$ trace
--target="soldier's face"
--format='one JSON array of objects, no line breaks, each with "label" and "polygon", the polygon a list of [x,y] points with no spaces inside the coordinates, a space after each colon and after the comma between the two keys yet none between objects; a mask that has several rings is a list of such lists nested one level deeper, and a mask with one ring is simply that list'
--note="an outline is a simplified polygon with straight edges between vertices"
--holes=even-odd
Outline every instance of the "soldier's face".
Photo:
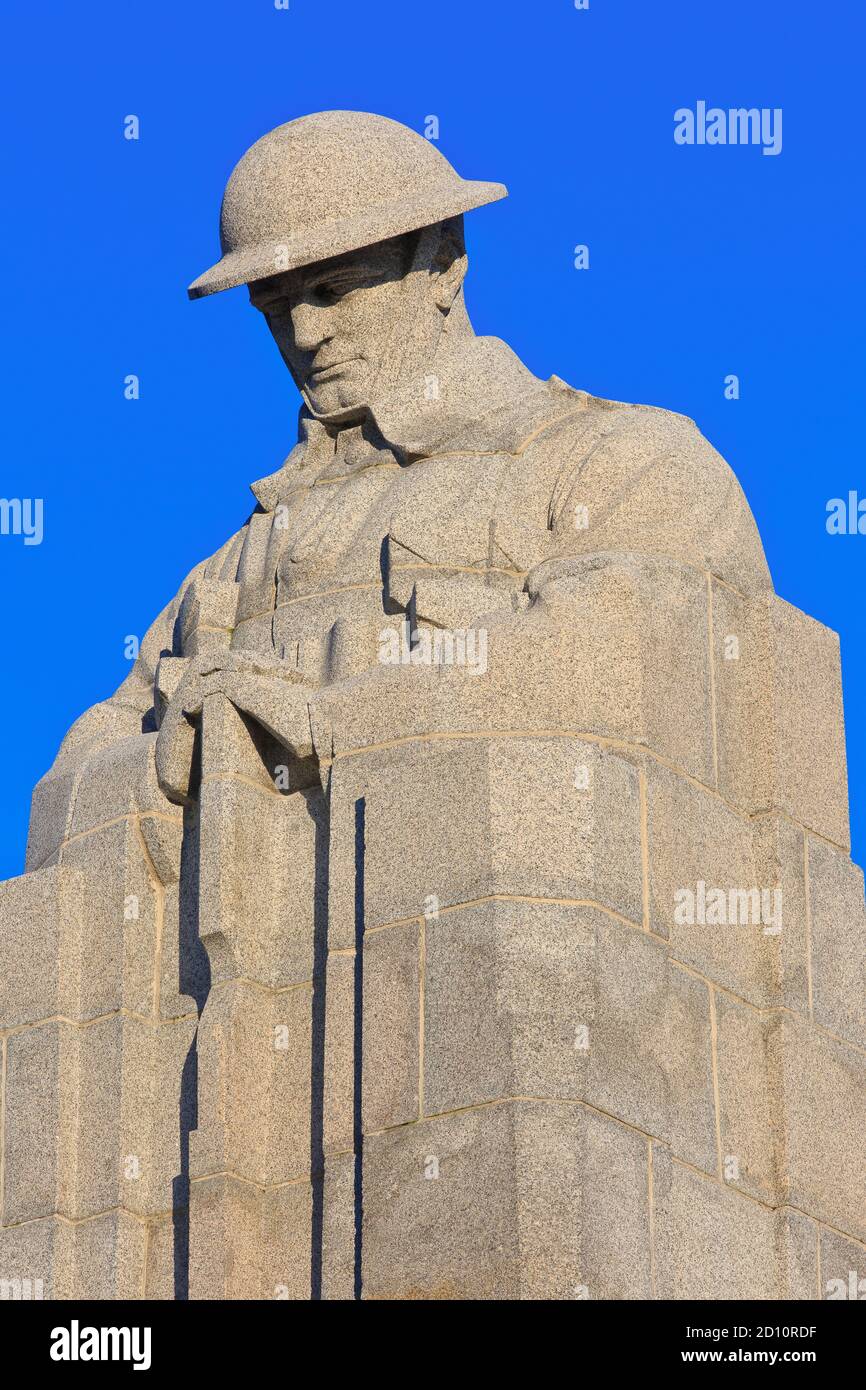
[{"label": "soldier's face", "polygon": [[397,238],[311,266],[250,284],[250,302],[265,315],[270,330],[297,386],[317,417],[336,422],[351,420],[369,407],[395,325],[406,311],[400,285],[408,268],[409,246],[406,238]]}]

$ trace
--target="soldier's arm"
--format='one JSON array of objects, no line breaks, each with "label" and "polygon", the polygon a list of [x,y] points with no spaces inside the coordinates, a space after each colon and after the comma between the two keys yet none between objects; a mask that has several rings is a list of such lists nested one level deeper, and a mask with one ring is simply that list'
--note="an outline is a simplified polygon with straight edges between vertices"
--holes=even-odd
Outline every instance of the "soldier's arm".
[{"label": "soldier's arm", "polygon": [[[177,594],[151,626],[142,640],[134,666],[117,691],[82,714],[65,736],[54,763],[34,789],[27,852],[27,871],[51,862],[61,844],[71,831],[74,808],[84,780],[98,781],[109,776],[128,785],[130,797],[135,801],[143,781],[150,792],[156,785],[147,768],[152,761],[157,729],[154,686],[157,665],[164,655],[182,655],[179,619],[187,596],[193,593],[197,580],[233,578],[244,535],[243,529],[213,556],[192,569]],[[110,772],[106,758],[111,760]]]}]

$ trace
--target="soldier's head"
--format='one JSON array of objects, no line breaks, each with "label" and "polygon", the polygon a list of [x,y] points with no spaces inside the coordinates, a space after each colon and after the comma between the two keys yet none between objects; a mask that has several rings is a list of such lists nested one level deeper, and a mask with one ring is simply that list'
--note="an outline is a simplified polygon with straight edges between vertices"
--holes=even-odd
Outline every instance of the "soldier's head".
[{"label": "soldier's head", "polygon": [[320,418],[334,423],[354,419],[397,385],[403,373],[414,368],[416,353],[404,351],[410,342],[432,351],[446,316],[453,316],[452,329],[469,331],[461,292],[466,263],[461,216],[421,230],[388,239],[329,259],[253,282],[250,286],[250,301],[265,317],[274,340],[309,408]]},{"label": "soldier's head", "polygon": [[452,331],[470,331],[461,289],[466,267],[461,214],[507,195],[503,185],[462,179],[428,139],[387,118],[355,112],[324,112],[282,125],[255,143],[236,166],[226,187],[221,214],[222,259],[189,287],[191,299],[247,283],[253,305],[264,314],[281,353],[311,412],[337,424],[354,419],[414,374],[422,373],[446,325]]}]

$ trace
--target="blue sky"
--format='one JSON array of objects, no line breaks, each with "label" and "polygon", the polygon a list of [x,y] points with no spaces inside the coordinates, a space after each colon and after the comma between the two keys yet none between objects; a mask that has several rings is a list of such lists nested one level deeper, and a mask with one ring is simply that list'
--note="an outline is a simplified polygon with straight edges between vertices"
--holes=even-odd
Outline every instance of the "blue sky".
[{"label": "blue sky", "polygon": [[[74,718],[126,677],[125,636],[142,634],[190,569],[240,525],[252,506],[247,484],[277,467],[293,443],[298,397],[243,289],[189,304],[184,287],[216,258],[219,200],[229,169],[253,140],[276,124],[317,109],[375,110],[421,130],[431,113],[440,119],[440,148],[464,175],[506,182],[511,198],[466,218],[471,265],[467,297],[476,330],[506,338],[533,371],[612,398],[657,404],[691,415],[736,471],[757,518],[778,593],[841,633],[855,859],[866,859],[866,630],[862,603],[866,537],[827,535],[827,499],[866,489],[862,435],[864,354],[862,13],[847,0],[727,0],[727,4],[595,0],[582,12],[569,0],[439,0],[434,6],[386,0],[290,0],[286,11],[265,0],[45,7],[13,0],[4,19],[4,284],[2,497],[44,498],[44,542],[26,548],[21,537],[0,536],[4,631],[0,878],[22,871],[30,792]],[[702,100],[711,106],[783,109],[783,147],[774,157],[753,146],[677,146],[673,112]],[[590,271],[574,271],[573,247],[590,246]],[[140,400],[123,399],[126,374],[140,376]],[[122,138],[126,115],[140,117],[140,140]],[[725,400],[724,377],[740,377],[740,400]]]}]

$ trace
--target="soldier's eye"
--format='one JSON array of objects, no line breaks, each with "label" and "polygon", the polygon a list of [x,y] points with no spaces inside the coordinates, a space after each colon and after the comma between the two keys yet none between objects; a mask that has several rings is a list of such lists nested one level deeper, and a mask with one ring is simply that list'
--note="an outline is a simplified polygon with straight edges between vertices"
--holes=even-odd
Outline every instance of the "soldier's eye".
[{"label": "soldier's eye", "polygon": [[336,284],[324,282],[315,287],[314,292],[317,298],[326,303],[332,303],[339,299],[344,291],[342,287]]}]

